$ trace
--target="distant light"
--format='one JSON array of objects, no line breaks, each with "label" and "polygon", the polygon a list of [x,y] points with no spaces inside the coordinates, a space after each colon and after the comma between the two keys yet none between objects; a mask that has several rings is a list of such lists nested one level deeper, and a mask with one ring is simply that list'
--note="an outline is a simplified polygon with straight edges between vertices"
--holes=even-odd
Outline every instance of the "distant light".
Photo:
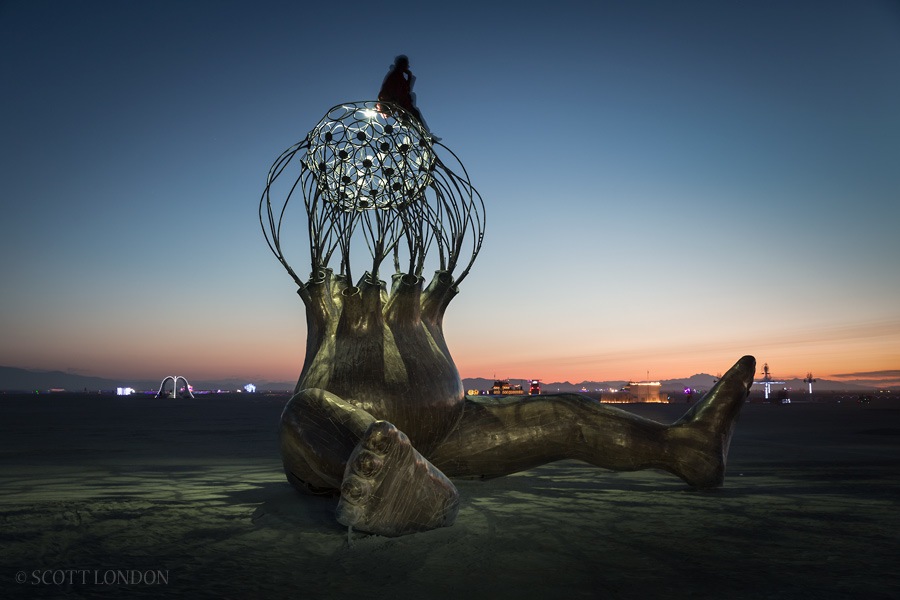
[{"label": "distant light", "polygon": [[248,384],[244,386],[244,391],[245,389],[248,393],[252,393],[255,392],[257,388],[254,384],[250,383],[248,383]]},{"label": "distant light", "polygon": [[132,394],[136,391],[132,388],[128,387],[122,388],[124,387],[117,387],[117,395],[123,396],[121,395],[127,396]]}]

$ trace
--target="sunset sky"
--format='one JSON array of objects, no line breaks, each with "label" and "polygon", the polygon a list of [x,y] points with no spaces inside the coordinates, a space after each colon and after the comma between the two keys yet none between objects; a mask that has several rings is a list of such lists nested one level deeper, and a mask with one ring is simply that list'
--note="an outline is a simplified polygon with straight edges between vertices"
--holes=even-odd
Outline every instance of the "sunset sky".
[{"label": "sunset sky", "polygon": [[[127,379],[236,377],[262,381],[293,381],[299,376],[305,344],[305,313],[292,281],[267,249],[256,215],[268,168],[283,150],[302,139],[330,107],[342,102],[373,99],[396,53],[409,54],[420,108],[437,135],[460,157],[486,204],[487,228],[483,251],[445,316],[445,335],[463,377],[541,378],[544,382],[678,377],[725,371],[744,353],[768,363],[775,376],[900,382],[900,3],[893,1],[562,1],[511,8],[509,2],[131,2],[0,1],[0,192],[4,198],[0,243],[0,365]],[[305,274],[307,257],[291,260]]]}]

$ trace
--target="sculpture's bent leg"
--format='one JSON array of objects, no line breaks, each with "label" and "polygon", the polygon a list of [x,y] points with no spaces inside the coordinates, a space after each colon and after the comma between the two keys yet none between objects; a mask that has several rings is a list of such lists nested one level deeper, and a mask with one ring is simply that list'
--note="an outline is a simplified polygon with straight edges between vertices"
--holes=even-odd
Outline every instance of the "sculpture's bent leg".
[{"label": "sculpture's bent leg", "polygon": [[283,410],[280,429],[281,454],[287,479],[296,488],[306,493],[341,495],[336,518],[341,523],[369,533],[394,536],[452,525],[458,511],[459,493],[450,481],[413,448],[405,434],[386,421],[377,421],[371,414],[328,392],[317,389],[306,389],[294,395]]},{"label": "sculpture's bent leg", "polygon": [[391,536],[397,536],[452,525],[458,513],[459,495],[454,485],[413,447],[406,436],[387,421],[377,421],[370,426],[349,460],[341,491],[341,497],[337,509],[337,520],[342,524],[355,527],[369,533]]},{"label": "sculpture's bent leg", "polygon": [[289,482],[300,491],[316,494],[337,494],[341,486],[348,459],[362,438],[366,430],[376,419],[367,412],[326,391],[318,389],[307,389],[296,393],[286,405],[281,416],[279,440],[284,469]]},{"label": "sculpture's bent leg", "polygon": [[669,471],[696,487],[713,487],[723,484],[727,453],[736,418],[749,391],[755,369],[755,358],[748,356],[742,358],[704,397],[677,422],[669,426],[614,408],[582,395],[569,394],[491,399],[468,398],[460,426],[430,457],[434,465],[450,477],[497,477],[565,458],[572,458],[617,471],[657,468]]}]

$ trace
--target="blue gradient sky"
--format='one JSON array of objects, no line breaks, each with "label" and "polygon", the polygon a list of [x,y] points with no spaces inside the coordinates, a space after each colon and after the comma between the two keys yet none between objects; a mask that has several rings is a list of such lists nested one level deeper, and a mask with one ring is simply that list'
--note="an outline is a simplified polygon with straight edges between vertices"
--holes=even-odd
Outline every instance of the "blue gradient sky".
[{"label": "blue gradient sky", "polygon": [[[235,377],[294,381],[301,368],[305,331],[304,311],[291,280],[269,253],[257,221],[257,204],[270,165],[284,149],[303,138],[331,105],[374,97],[395,53],[409,54],[420,107],[434,131],[462,159],[487,205],[488,226],[483,253],[447,313],[444,331],[463,377],[539,377],[545,381],[662,378],[722,372],[746,352],[769,364],[776,376],[830,375],[900,369],[900,4],[891,1],[557,2],[511,11],[507,2],[472,2],[0,2],[0,190],[3,196],[0,280],[0,365],[63,370],[112,377]],[[305,255],[292,260],[305,273]]]}]

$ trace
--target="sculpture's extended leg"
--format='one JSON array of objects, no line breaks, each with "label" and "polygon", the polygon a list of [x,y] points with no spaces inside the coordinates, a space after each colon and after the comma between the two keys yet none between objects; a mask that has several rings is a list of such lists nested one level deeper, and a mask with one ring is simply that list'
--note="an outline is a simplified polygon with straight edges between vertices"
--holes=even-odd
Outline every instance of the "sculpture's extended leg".
[{"label": "sculpture's extended leg", "polygon": [[703,399],[674,424],[667,426],[603,404],[586,396],[571,394],[486,399],[468,398],[460,427],[429,457],[435,466],[450,477],[498,477],[564,458],[580,459],[595,465],[619,471],[655,468],[666,470],[699,487],[711,487],[723,484],[727,453],[736,419],[749,390],[755,370],[755,358],[747,356],[741,359]]}]

